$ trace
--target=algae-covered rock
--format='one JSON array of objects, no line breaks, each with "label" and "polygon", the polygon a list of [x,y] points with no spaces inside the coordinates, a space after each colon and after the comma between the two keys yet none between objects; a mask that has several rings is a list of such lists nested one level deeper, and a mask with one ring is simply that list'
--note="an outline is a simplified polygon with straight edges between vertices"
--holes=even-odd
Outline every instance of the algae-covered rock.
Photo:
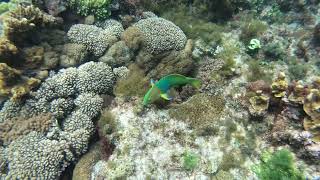
[{"label": "algae-covered rock", "polygon": [[77,162],[73,171],[73,175],[72,179],[75,180],[86,180],[91,179],[91,173],[92,169],[95,164],[101,157],[101,152],[100,143],[98,142],[91,147],[87,153],[82,156],[78,162]]},{"label": "algae-covered rock", "polygon": [[145,72],[136,65],[134,64],[130,66],[129,67],[129,73],[127,77],[122,79],[119,79],[116,83],[115,87],[114,88],[114,94],[118,96],[129,97],[135,96],[142,97],[147,92],[149,85],[149,80],[145,77],[144,73]]},{"label": "algae-covered rock", "polygon": [[189,99],[188,101],[173,107],[169,111],[170,117],[178,119],[184,121],[188,123],[200,134],[208,132],[214,133],[213,129],[215,125],[215,121],[221,116],[224,110],[225,105],[225,101],[223,97],[219,96],[212,96],[205,94],[198,94]]},{"label": "algae-covered rock", "polygon": [[151,78],[154,78],[159,79],[164,76],[170,74],[178,74],[187,75],[194,69],[195,63],[192,58],[192,40],[188,40],[184,49],[180,51],[171,51],[168,55],[163,58],[161,58],[159,62],[155,67],[151,69],[147,76]]},{"label": "algae-covered rock", "polygon": [[119,41],[112,45],[105,54],[101,57],[99,59],[100,62],[103,62],[111,66],[112,67],[117,67],[121,66],[126,65],[131,61],[132,55],[129,48],[126,45],[124,41]]},{"label": "algae-covered rock", "polygon": [[67,43],[69,44],[65,44],[63,48],[62,54],[60,57],[60,66],[65,67],[70,67],[79,65],[85,62],[88,57],[88,52],[85,46],[81,44]]}]

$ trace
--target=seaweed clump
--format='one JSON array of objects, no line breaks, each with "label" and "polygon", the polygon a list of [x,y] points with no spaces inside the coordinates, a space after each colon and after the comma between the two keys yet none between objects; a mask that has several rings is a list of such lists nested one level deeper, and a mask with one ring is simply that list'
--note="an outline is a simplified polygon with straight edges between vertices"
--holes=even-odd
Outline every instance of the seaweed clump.
[{"label": "seaweed clump", "polygon": [[285,179],[296,180],[301,180],[305,179],[303,173],[297,169],[294,160],[293,156],[289,150],[283,149],[272,154],[268,152],[265,152],[262,156],[261,163],[255,166],[254,167],[253,169],[259,179],[264,180],[281,180]]},{"label": "seaweed clump", "polygon": [[118,96],[129,97],[135,96],[142,97],[147,90],[148,86],[148,81],[144,74],[144,71],[134,64],[133,64],[129,66],[129,72],[128,77],[127,77],[123,79],[119,79],[116,83],[115,87],[114,88],[114,94]]}]

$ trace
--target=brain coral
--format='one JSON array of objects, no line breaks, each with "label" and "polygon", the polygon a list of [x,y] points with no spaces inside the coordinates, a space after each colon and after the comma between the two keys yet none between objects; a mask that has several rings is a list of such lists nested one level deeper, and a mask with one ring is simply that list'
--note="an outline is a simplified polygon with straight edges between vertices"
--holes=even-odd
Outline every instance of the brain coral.
[{"label": "brain coral", "polygon": [[[102,108],[103,100],[99,95],[102,93],[110,93],[114,82],[114,75],[110,67],[103,63],[88,62],[76,68],[63,69],[56,73],[51,73],[50,77],[44,82],[36,92],[32,92],[30,97],[24,102],[15,102],[7,100],[0,111],[0,123],[6,124],[10,124],[9,121],[16,117],[28,119],[33,118],[42,113],[51,113],[52,117],[48,122],[40,125],[40,121],[35,124],[30,119],[30,123],[24,127],[31,127],[27,129],[16,128],[17,124],[11,124],[11,128],[5,134],[1,134],[0,140],[6,139],[4,146],[0,146],[3,150],[5,160],[1,159],[0,163],[5,162],[0,168],[4,167],[8,167],[0,177],[0,179],[57,179],[67,166],[74,161],[87,150],[90,137],[95,133],[95,127],[92,119],[98,115]],[[14,134],[20,135],[11,142],[12,138],[3,136]],[[50,127],[45,125],[50,123]],[[16,130],[18,132],[10,132]]]},{"label": "brain coral", "polygon": [[187,40],[186,36],[180,28],[170,21],[166,20],[166,19],[154,17],[155,18],[151,18],[143,19],[134,24],[133,27],[137,27],[143,35],[144,41],[143,39],[143,44],[147,51],[153,54],[158,54],[162,53],[166,51],[175,50],[179,50],[183,49]]},{"label": "brain coral", "polygon": [[99,56],[103,55],[103,54],[107,48],[117,41],[117,37],[114,33],[112,28],[109,28],[112,30],[105,30],[96,26],[93,25],[77,24],[71,27],[67,33],[68,37],[73,43],[84,44],[90,52],[92,52],[95,56]]}]

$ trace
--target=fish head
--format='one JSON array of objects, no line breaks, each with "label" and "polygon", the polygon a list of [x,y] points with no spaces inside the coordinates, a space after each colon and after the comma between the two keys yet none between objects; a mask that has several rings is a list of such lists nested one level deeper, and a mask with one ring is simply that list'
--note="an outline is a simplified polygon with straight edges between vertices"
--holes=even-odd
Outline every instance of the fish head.
[{"label": "fish head", "polygon": [[160,98],[160,93],[161,95],[160,89],[155,86],[152,86],[145,95],[143,101],[143,105],[145,106],[156,101],[156,100]]}]

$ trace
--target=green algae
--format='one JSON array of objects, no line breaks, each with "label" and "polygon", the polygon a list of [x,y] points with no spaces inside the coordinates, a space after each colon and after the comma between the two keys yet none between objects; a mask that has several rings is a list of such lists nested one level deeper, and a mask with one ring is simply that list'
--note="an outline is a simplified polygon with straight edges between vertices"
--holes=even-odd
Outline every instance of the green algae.
[{"label": "green algae", "polygon": [[206,135],[213,134],[217,133],[216,120],[222,115],[225,105],[225,101],[223,97],[219,96],[212,96],[204,94],[195,94],[191,99],[184,103],[177,105],[169,109],[169,115],[174,118],[184,121],[190,124],[195,130],[199,134]]},{"label": "green algae", "polygon": [[288,150],[287,149],[284,149],[277,151],[274,153],[266,152],[262,154],[261,163],[253,167],[253,171],[255,172],[259,179],[264,180],[282,180],[286,179],[295,180],[301,180],[305,179],[303,172],[297,169],[292,153]]},{"label": "green algae", "polygon": [[139,97],[143,97],[144,95],[147,91],[149,87],[149,82],[147,78],[145,76],[144,71],[134,64],[133,64],[129,66],[129,68],[130,72],[126,78],[118,80],[116,84],[114,89],[114,93],[116,96],[127,97],[131,97],[135,96]]},{"label": "green algae", "polygon": [[250,40],[256,38],[258,38],[261,34],[267,30],[267,25],[261,21],[259,20],[252,20],[248,22],[244,22],[241,27],[241,29],[240,40],[246,44],[246,45],[249,44]]},{"label": "green algae", "polygon": [[271,83],[272,81],[272,74],[268,73],[266,70],[270,69],[270,67],[266,65],[263,65],[260,61],[256,60],[250,60],[248,63],[248,71],[249,71],[247,75],[247,79],[249,82],[253,82],[259,80],[263,80],[268,83]]},{"label": "green algae", "polygon": [[101,115],[97,123],[97,125],[99,129],[102,136],[106,137],[107,134],[110,134],[116,131],[117,126],[115,118],[116,117],[112,114],[113,113],[107,110],[104,110],[101,114]]},{"label": "green algae", "polygon": [[198,155],[195,154],[191,152],[185,152],[183,155],[183,168],[188,171],[190,171],[197,167],[199,160],[199,159]]},{"label": "green algae", "polygon": [[233,150],[230,152],[224,153],[222,160],[222,162],[219,167],[220,169],[224,171],[228,171],[233,168],[238,168],[244,163],[244,159],[241,155],[241,152],[237,152],[237,150]]}]

